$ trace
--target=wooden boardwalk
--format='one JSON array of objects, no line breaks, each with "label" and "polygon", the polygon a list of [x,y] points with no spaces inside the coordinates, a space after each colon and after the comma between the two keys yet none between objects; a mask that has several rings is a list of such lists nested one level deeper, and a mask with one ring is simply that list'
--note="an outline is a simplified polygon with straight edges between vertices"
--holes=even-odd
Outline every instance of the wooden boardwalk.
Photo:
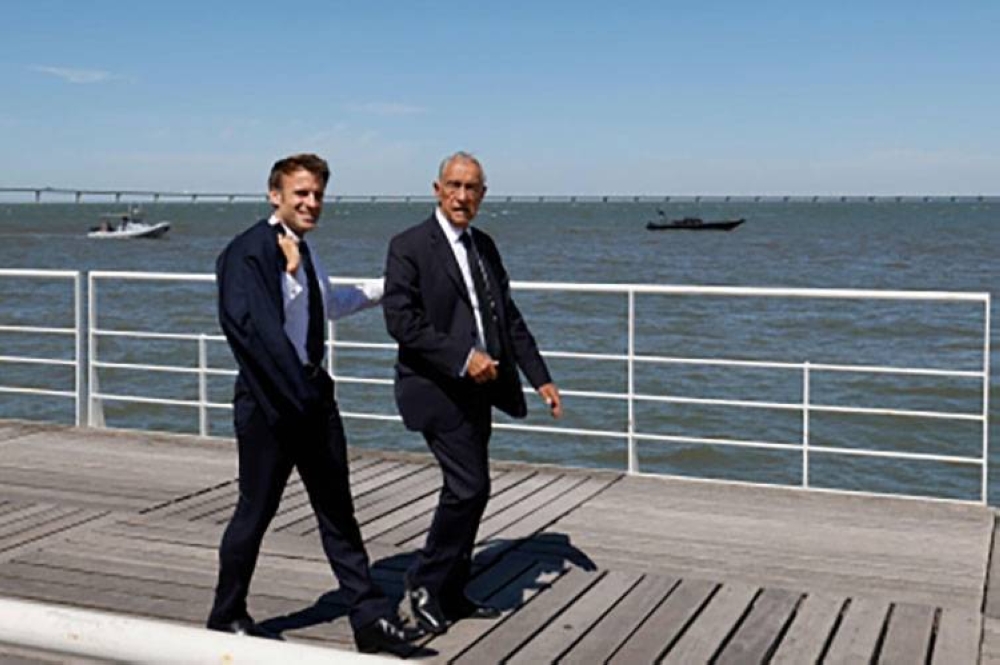
[{"label": "wooden boardwalk", "polygon": [[[505,611],[498,621],[460,621],[446,635],[423,641],[411,656],[424,662],[699,663],[1000,663],[1000,599],[989,584],[995,527],[995,512],[985,507],[892,499],[877,499],[689,481],[624,476],[618,473],[496,463],[493,467],[493,494],[480,530],[473,591]],[[217,543],[236,499],[234,444],[228,441],[164,435],[79,429],[0,420],[0,595],[198,625],[207,615],[215,579]],[[294,476],[262,551],[249,602],[252,613],[287,639],[351,650],[350,630],[302,486]],[[377,580],[390,595],[400,597],[402,573],[428,528],[439,484],[438,470],[429,456],[352,451],[352,488]],[[0,662],[63,662],[59,656],[0,646]]]}]

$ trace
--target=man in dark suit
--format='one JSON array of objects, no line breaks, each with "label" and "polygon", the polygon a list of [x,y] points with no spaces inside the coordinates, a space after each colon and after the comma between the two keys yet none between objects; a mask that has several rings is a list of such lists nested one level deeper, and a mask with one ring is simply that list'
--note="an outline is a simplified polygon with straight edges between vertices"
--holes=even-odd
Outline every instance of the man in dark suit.
[{"label": "man in dark suit", "polygon": [[371,579],[369,563],[352,503],[344,428],[334,399],[332,379],[323,368],[325,320],[378,302],[378,293],[370,297],[328,288],[327,280],[303,237],[317,226],[329,173],[326,162],[313,154],[294,155],[274,163],[269,180],[269,199],[274,211],[270,219],[260,221],[236,237],[219,256],[217,266],[220,323],[239,366],[234,399],[234,418],[239,458],[239,500],[220,544],[218,585],[207,625],[212,629],[274,638],[250,619],[245,602],[264,533],[272,520],[293,467],[298,470],[317,518],[322,544],[350,610],[350,619],[359,651],[395,650],[416,636],[414,631],[402,628],[388,599]]},{"label": "man in dark suit", "polygon": [[392,238],[388,251],[383,309],[388,331],[398,344],[395,387],[397,405],[407,428],[421,432],[442,469],[443,485],[427,539],[405,577],[406,594],[412,614],[422,629],[439,635],[447,630],[448,622],[463,618],[493,618],[500,612],[468,597],[465,593],[477,531],[490,494],[488,444],[491,432],[491,405],[517,418],[527,414],[518,367],[549,406],[554,417],[561,416],[561,399],[533,338],[510,294],[507,274],[492,238],[470,225],[487,190],[482,165],[471,154],[459,152],[443,160],[434,189],[438,205],[432,217]]}]

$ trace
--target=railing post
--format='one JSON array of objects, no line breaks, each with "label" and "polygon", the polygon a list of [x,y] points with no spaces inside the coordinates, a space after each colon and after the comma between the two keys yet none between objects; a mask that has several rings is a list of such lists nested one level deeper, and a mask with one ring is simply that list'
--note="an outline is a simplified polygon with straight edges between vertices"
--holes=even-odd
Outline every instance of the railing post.
[{"label": "railing post", "polygon": [[93,274],[88,273],[88,314],[87,333],[88,337],[87,372],[88,377],[87,422],[87,427],[104,427],[104,421],[103,414],[98,418],[97,411],[99,404],[97,374],[96,364],[97,360],[97,341],[96,337],[97,323],[97,296],[96,280]]},{"label": "railing post", "polygon": [[981,500],[983,504],[988,504],[989,500],[988,490],[989,470],[989,403],[990,381],[991,327],[991,294],[985,293],[985,310],[983,364],[983,412],[982,435],[982,477]]},{"label": "railing post", "polygon": [[802,488],[808,488],[810,479],[809,476],[810,464],[809,466],[810,412],[809,408],[810,402],[810,364],[807,360],[803,365],[803,404],[802,415],[803,419],[802,428]]},{"label": "railing post", "polygon": [[198,339],[198,367],[199,371],[198,376],[199,400],[199,432],[200,436],[204,437],[208,436],[209,426],[207,404],[207,379],[206,375],[207,361],[206,334],[200,333]]},{"label": "railing post", "polygon": [[74,316],[75,338],[75,424],[78,428],[87,422],[87,413],[86,384],[83,364],[84,360],[84,340],[83,333],[84,325],[82,299],[82,281],[81,274],[78,270],[74,278]]},{"label": "railing post", "polygon": [[639,465],[636,448],[635,431],[634,392],[635,323],[635,292],[631,287],[628,291],[627,376],[627,450],[628,473],[633,474],[637,473]]}]

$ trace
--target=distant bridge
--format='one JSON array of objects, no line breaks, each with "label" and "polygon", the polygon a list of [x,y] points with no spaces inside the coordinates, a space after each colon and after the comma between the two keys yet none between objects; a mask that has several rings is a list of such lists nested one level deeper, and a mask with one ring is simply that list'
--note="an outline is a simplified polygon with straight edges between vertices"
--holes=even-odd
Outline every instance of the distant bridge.
[{"label": "distant bridge", "polygon": [[[832,202],[855,203],[914,203],[947,202],[957,203],[1000,202],[1000,195],[950,195],[946,194],[928,195],[637,195],[621,194],[599,195],[501,195],[489,196],[490,202],[529,203],[619,203],[635,202],[658,203],[809,203]],[[17,199],[21,195],[39,204],[45,199],[63,201],[67,199],[80,203],[87,199],[122,201],[227,202],[231,203],[239,201],[254,202],[267,201],[264,192],[247,193],[239,192],[207,192],[49,187],[0,187],[0,200],[7,195]],[[334,195],[327,200],[338,202],[377,203],[392,203],[429,202],[434,200],[433,195],[379,194]]]}]

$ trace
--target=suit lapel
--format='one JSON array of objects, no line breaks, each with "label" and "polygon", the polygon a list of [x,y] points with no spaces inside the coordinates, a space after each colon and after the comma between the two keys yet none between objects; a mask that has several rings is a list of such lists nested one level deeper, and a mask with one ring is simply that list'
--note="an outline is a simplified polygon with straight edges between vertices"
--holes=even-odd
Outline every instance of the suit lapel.
[{"label": "suit lapel", "polygon": [[454,283],[456,289],[464,300],[471,306],[471,298],[468,292],[466,284],[459,267],[454,252],[450,246],[448,239],[442,230],[435,216],[433,216],[425,223],[427,226],[432,254],[439,263],[443,265],[446,273]]},{"label": "suit lapel", "polygon": [[[277,304],[277,308],[279,312],[282,326],[285,322],[284,304],[281,281],[282,275],[285,269],[286,261],[284,253],[280,251],[277,241],[277,237],[282,231],[280,225],[271,226],[266,218],[261,223],[265,228],[262,237],[260,250],[261,265],[264,272],[264,280],[268,293],[268,297]],[[271,269],[272,265],[277,269]]]}]

